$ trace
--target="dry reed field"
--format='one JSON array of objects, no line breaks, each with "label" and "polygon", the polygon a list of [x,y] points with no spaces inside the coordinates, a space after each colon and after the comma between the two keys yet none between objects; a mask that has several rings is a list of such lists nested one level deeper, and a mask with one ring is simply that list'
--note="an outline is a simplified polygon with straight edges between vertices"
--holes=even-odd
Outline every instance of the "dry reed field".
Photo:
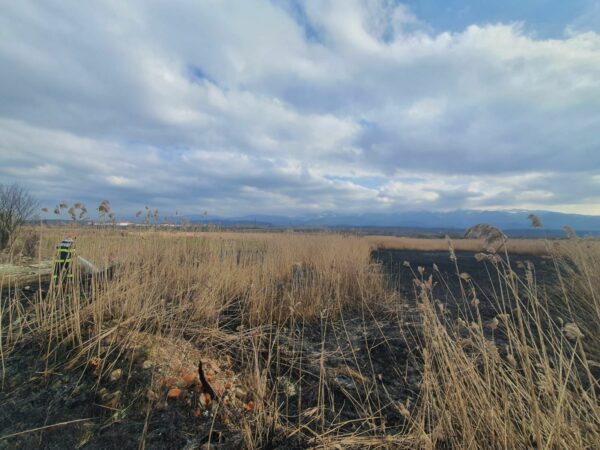
[{"label": "dry reed field", "polygon": [[[40,234],[36,257],[40,262],[53,257],[55,244],[70,233],[76,233],[76,252],[104,270],[88,276],[75,266],[74,278],[55,281],[43,275],[25,285],[9,277],[1,278],[0,329],[0,448],[172,448],[176,449],[291,448],[487,448],[594,449],[600,445],[600,248],[597,241],[573,237],[557,245],[543,241],[507,241],[493,253],[484,252],[480,241],[426,243],[403,239],[332,234],[191,232],[78,228],[39,228],[30,231]],[[389,281],[394,274],[373,257],[373,250],[387,247],[444,251],[453,273],[443,273],[436,263],[426,267],[403,263],[413,276],[403,294]],[[511,253],[544,254],[554,272],[552,284],[539,284],[534,263],[512,260]],[[461,268],[454,252],[462,249],[477,252],[478,263],[490,279],[489,288]],[[438,289],[452,293],[440,301]]]},{"label": "dry reed field", "polygon": [[[373,247],[389,250],[439,251],[448,251],[448,245],[445,239],[403,237],[381,236],[368,236],[367,238]],[[512,238],[506,242],[506,248],[510,254],[545,255],[551,252],[550,247],[561,246],[561,241],[550,242],[542,239],[536,239]],[[486,250],[485,239],[454,239],[453,244],[455,251],[481,252]]]}]

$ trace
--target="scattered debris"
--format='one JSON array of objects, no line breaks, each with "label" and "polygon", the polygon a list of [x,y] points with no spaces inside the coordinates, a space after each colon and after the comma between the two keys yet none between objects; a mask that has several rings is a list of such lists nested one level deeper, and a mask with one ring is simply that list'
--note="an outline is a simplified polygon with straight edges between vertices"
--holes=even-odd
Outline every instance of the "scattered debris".
[{"label": "scattered debris", "polygon": [[203,361],[199,360],[198,367],[198,373],[202,388],[204,392],[208,394],[212,398],[216,400],[218,400],[218,396],[217,395],[208,382],[204,373],[203,368],[202,362]]},{"label": "scattered debris", "polygon": [[153,365],[152,361],[148,360],[145,360],[142,365],[142,368],[145,370],[151,369],[153,366]]},{"label": "scattered debris", "polygon": [[167,398],[170,400],[179,400],[183,395],[183,391],[179,388],[172,388],[168,391],[167,396]]},{"label": "scattered debris", "polygon": [[110,375],[110,380],[114,382],[115,381],[119,380],[122,376],[122,372],[123,373],[122,369],[117,369],[113,371],[112,371]]}]

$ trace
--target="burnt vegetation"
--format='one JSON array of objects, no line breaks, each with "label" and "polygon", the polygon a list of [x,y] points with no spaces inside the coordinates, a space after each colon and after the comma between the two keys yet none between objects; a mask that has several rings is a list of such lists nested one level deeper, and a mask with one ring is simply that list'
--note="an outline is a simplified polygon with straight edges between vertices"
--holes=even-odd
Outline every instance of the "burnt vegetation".
[{"label": "burnt vegetation", "polygon": [[[76,251],[101,269],[90,275],[73,266],[75,276],[58,282],[43,274],[31,279],[2,277],[1,331],[0,447],[13,448],[481,448],[594,448],[600,440],[599,380],[600,376],[600,247],[597,241],[570,234],[567,240],[543,242],[533,255],[507,249],[514,244],[496,227],[480,226],[468,231],[466,240],[446,241],[444,251],[387,250],[370,238],[339,234],[191,232],[150,228],[81,227],[79,218],[85,205],[57,205],[75,218],[69,228],[32,227],[27,232],[36,234],[39,260],[53,258],[56,244],[67,234],[77,233]],[[115,222],[107,200],[98,207],[103,222]],[[144,221],[158,220],[160,215],[147,208]]]}]

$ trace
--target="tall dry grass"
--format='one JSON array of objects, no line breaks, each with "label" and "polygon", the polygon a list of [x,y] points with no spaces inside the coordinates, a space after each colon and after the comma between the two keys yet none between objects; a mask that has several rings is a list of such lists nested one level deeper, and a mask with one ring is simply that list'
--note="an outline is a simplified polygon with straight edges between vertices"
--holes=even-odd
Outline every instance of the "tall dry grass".
[{"label": "tall dry grass", "polygon": [[[41,336],[69,341],[76,346],[95,339],[109,323],[121,324],[135,321],[140,326],[166,330],[179,333],[192,327],[214,325],[222,313],[231,308],[237,308],[249,326],[257,326],[274,320],[283,321],[294,315],[310,318],[333,306],[352,306],[364,301],[387,301],[395,296],[384,290],[380,271],[370,260],[369,244],[357,237],[290,235],[252,236],[242,239],[238,236],[211,235],[207,237],[145,234],[141,236],[102,230],[79,233],[77,240],[77,251],[99,267],[113,267],[114,275],[109,281],[103,273],[91,278],[91,294],[84,295],[79,283],[68,284],[60,289],[49,289],[32,302],[33,315],[22,316],[22,326]],[[51,257],[57,242],[68,232],[52,230],[43,235],[41,255]],[[81,330],[85,325],[93,331],[84,337]]]},{"label": "tall dry grass", "polygon": [[[357,365],[359,349],[346,313],[353,313],[366,328],[386,316],[403,334],[406,318],[397,294],[389,289],[382,268],[371,261],[372,240],[353,236],[286,234],[132,232],[105,229],[77,231],[77,251],[98,266],[113,268],[82,283],[51,286],[24,304],[12,289],[9,301],[0,302],[0,347],[2,364],[24,345],[37,345],[43,352],[48,372],[59,367],[65,370],[88,362],[92,356],[101,354],[106,373],[142,335],[186,340],[208,354],[227,353],[238,359],[245,383],[257,402],[254,416],[242,418],[240,424],[246,448],[262,448],[271,444],[275,435],[298,438],[316,448],[594,448],[600,440],[600,412],[597,381],[592,373],[597,360],[600,314],[597,292],[600,285],[599,246],[575,239],[557,248],[544,244],[553,253],[560,276],[556,290],[546,291],[537,287],[532,267],[523,280],[516,277],[507,256],[482,261],[501,286],[491,298],[498,316],[486,323],[470,295],[472,282],[457,266],[456,277],[464,285],[462,302],[471,308],[455,318],[447,315],[432,296],[432,283],[444,281],[434,272],[431,280],[417,273],[416,311],[417,330],[411,344],[422,359],[420,393],[415,403],[407,404],[381,390],[372,367]],[[354,393],[345,392],[347,403],[358,412],[360,424],[336,418],[332,387],[344,392],[333,369],[327,366],[326,334],[329,330],[347,347],[338,356],[348,364],[343,375],[357,386]],[[53,254],[56,243],[72,230],[42,229],[39,253],[42,259]],[[401,429],[386,430],[383,410],[392,405],[407,421]],[[320,348],[306,349],[305,335],[313,323],[322,335]],[[389,361],[388,365],[399,368],[404,361]],[[301,390],[309,379],[312,393]]]},{"label": "tall dry grass", "polygon": [[552,306],[561,312],[564,317],[568,317],[571,322],[577,323],[585,338],[582,342],[596,367],[600,367],[600,252],[598,240],[573,237],[569,240],[569,245],[554,245],[552,251],[559,275],[556,292]]},{"label": "tall dry grass", "polygon": [[[448,245],[446,239],[422,238],[387,236],[367,236],[366,238],[374,248],[384,250],[432,251],[439,251],[444,252],[448,250]],[[509,239],[506,243],[506,247],[509,253],[515,254],[548,255],[548,242],[541,239],[528,239],[520,238],[518,239]],[[488,246],[484,239],[465,238],[463,239],[453,239],[454,251],[477,252],[485,251]]]},{"label": "tall dry grass", "polygon": [[[593,300],[589,292],[580,297],[576,292],[565,291],[562,299],[550,298],[536,285],[534,276],[529,272],[523,280],[516,277],[508,260],[495,259],[494,269],[501,279],[502,288],[492,299],[498,315],[485,323],[479,314],[477,301],[470,300],[471,310],[449,322],[436,310],[431,292],[431,283],[421,281],[418,306],[423,320],[423,378],[420,404],[412,418],[412,433],[421,436],[422,445],[429,448],[441,446],[455,448],[595,448],[600,441],[600,413],[598,377],[591,374],[594,362],[583,348],[589,342],[593,348],[595,337],[582,335],[578,328],[584,324],[584,318],[555,308],[557,301],[565,304],[588,303]],[[472,289],[471,281],[464,275],[467,293]],[[596,322],[598,315],[586,319]]]}]

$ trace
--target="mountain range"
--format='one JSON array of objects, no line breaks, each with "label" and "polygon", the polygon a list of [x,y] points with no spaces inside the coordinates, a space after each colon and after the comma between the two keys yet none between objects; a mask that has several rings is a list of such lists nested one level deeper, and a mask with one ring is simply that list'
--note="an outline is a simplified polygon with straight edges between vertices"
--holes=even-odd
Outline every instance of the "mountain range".
[{"label": "mountain range", "polygon": [[456,210],[445,212],[423,211],[411,211],[392,213],[339,214],[331,212],[291,216],[257,214],[234,217],[206,216],[195,215],[187,216],[191,223],[216,223],[226,226],[237,226],[315,228],[367,228],[386,227],[418,229],[463,230],[479,223],[486,223],[494,225],[502,229],[506,232],[532,230],[528,215],[533,213],[542,221],[544,231],[560,231],[563,226],[567,225],[580,234],[600,234],[600,216],[561,213],[549,211],[506,210],[502,211]]}]

